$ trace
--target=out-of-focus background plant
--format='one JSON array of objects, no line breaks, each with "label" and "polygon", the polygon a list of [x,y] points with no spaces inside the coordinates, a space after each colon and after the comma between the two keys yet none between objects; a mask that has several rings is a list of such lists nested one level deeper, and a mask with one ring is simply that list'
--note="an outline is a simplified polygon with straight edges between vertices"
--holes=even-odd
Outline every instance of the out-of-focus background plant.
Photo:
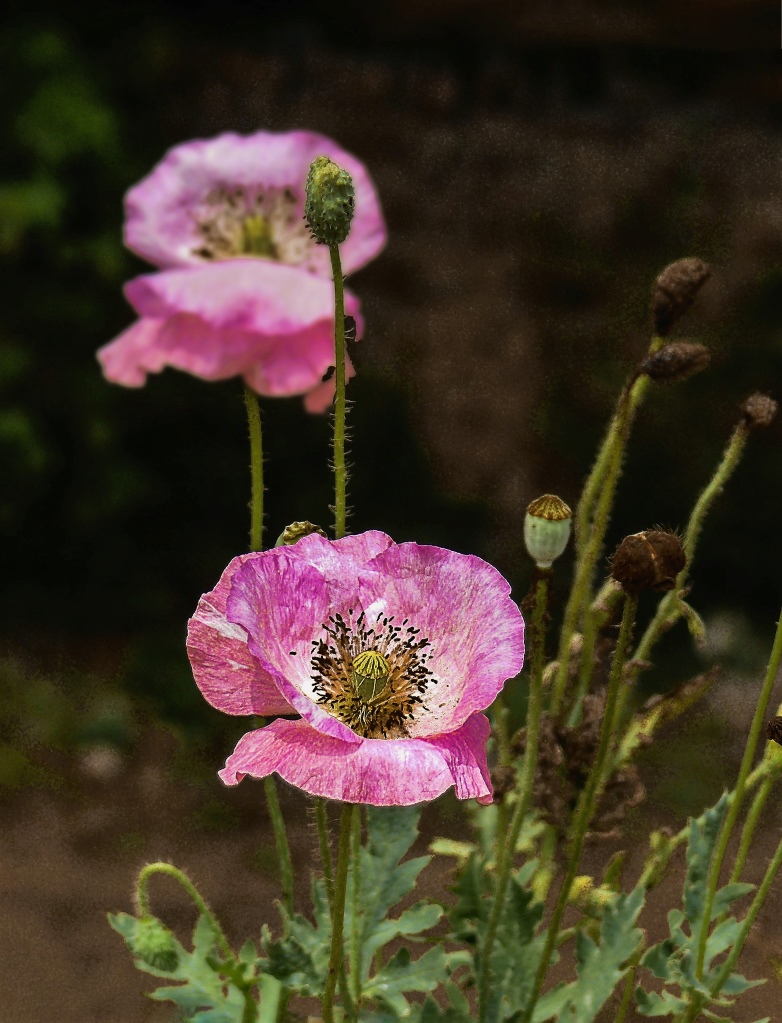
[{"label": "out-of-focus background plant", "polygon": [[[340,4],[339,15],[311,2],[77,5],[49,1],[34,7],[13,2],[0,32],[0,533],[4,583],[0,600],[0,796],[14,825],[4,838],[10,859],[55,837],[51,892],[43,913],[6,917],[15,933],[58,933],[57,916],[83,919],[78,874],[85,855],[126,856],[95,897],[94,921],[141,856],[167,854],[171,827],[160,808],[173,791],[189,815],[180,841],[218,852],[218,839],[260,816],[250,794],[226,802],[213,776],[224,723],[199,700],[184,653],[184,622],[230,558],[246,548],[249,490],[243,400],[238,380],[209,386],[170,370],[135,393],[104,383],[93,353],[134,319],[120,285],[144,267],[121,244],[122,196],[174,143],[226,131],[311,129],[331,136],[366,163],[379,188],[391,235],[386,253],[357,277],[368,327],[355,352],[353,526],[477,553],[496,563],[523,596],[530,578],[520,530],[528,500],[547,490],[574,502],[620,385],[649,343],[648,299],[652,278],[670,260],[696,254],[713,265],[713,278],[679,333],[710,345],[712,367],[684,385],[655,388],[636,424],[608,543],[657,523],[679,528],[719,457],[742,400],[754,389],[780,396],[782,373],[782,71],[776,57],[779,12],[762,3],[575,3],[565,5],[388,0]],[[699,743],[680,732],[651,752],[664,776],[656,807],[681,816],[713,801],[730,777],[749,715],[742,682],[764,664],[781,590],[779,423],[755,438],[701,539],[693,594],[710,630],[706,666],[719,656],[729,673],[699,721]],[[299,402],[265,401],[269,536],[295,518],[329,522],[328,420],[303,414]],[[671,663],[678,677],[700,667],[681,624],[668,638],[645,685],[663,690]],[[121,1020],[116,997],[101,1000],[69,992],[72,1018]],[[54,977],[72,954],[95,961],[87,929],[50,960]],[[41,1018],[58,1004],[42,989],[31,1006],[12,1005],[18,1023]],[[20,866],[9,898],[22,907],[35,876]],[[236,870],[275,873],[249,857]],[[129,966],[115,983],[136,984]]]}]

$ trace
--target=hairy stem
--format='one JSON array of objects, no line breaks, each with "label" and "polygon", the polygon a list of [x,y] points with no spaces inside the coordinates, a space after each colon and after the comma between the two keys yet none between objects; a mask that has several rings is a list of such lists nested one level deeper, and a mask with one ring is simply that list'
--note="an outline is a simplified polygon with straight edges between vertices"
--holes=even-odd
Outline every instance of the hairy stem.
[{"label": "hairy stem", "polygon": [[334,909],[332,917],[332,931],[329,964],[322,1006],[323,1023],[334,1023],[334,998],[341,965],[343,961],[343,939],[344,917],[348,871],[350,856],[350,845],[352,817],[352,804],[345,803],[342,808],[337,866],[337,873],[335,883]]},{"label": "hairy stem", "polygon": [[334,411],[333,448],[335,487],[335,538],[339,539],[346,535],[346,492],[347,472],[345,456],[346,426],[345,365],[345,334],[344,283],[338,246],[334,244],[329,246],[334,285],[335,301],[335,381],[336,389]]},{"label": "hairy stem", "polygon": [[550,572],[539,575],[536,585],[535,599],[530,638],[532,667],[530,676],[526,731],[526,747],[513,818],[497,857],[497,878],[495,894],[488,922],[482,955],[481,974],[479,980],[479,999],[481,1005],[485,1004],[489,979],[489,962],[505,900],[512,870],[515,851],[521,828],[530,806],[533,793],[542,705],[542,680],[545,640],[545,616]]},{"label": "hairy stem", "polygon": [[267,804],[272,824],[281,876],[283,893],[283,902],[289,914],[293,913],[293,901],[294,885],[292,861],[284,820],[280,806],[275,780],[270,774],[264,778],[264,786]]},{"label": "hairy stem", "polygon": [[248,420],[251,458],[250,462],[251,472],[251,517],[250,548],[253,552],[262,550],[264,505],[263,462],[262,431],[259,402],[257,394],[245,385],[244,394]]},{"label": "hairy stem", "polygon": [[746,785],[765,718],[768,704],[782,657],[782,615],[777,624],[776,634],[763,685],[748,737],[734,792],[734,797],[720,832],[716,848],[710,865],[709,878],[702,920],[699,928],[696,973],[698,977],[702,977],[709,926],[714,898],[719,884],[719,876],[733,828],[739,813]]},{"label": "hairy stem", "polygon": [[565,874],[547,931],[546,940],[536,976],[535,983],[521,1023],[530,1023],[556,944],[561,922],[577,872],[589,823],[598,800],[604,779],[604,771],[612,739],[612,725],[618,691],[622,681],[623,669],[633,629],[638,596],[626,594],[621,627],[615,651],[609,680],[598,748],[586,785],[580,798],[572,828],[571,847]]},{"label": "hairy stem", "polygon": [[352,876],[353,880],[352,893],[352,918],[350,968],[350,982],[352,995],[356,1009],[360,1009],[362,962],[362,956],[360,926],[361,898],[361,809],[359,805],[354,805],[352,820]]}]

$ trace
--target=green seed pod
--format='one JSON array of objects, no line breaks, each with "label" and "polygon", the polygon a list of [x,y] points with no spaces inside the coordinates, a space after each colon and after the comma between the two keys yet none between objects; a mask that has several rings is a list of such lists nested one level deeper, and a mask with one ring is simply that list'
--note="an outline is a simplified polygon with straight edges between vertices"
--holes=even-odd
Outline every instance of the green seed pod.
[{"label": "green seed pod", "polygon": [[359,653],[352,663],[352,681],[357,696],[364,703],[370,703],[383,693],[388,682],[390,666],[386,658],[378,652],[373,650],[369,650]]},{"label": "green seed pod", "polygon": [[292,545],[305,536],[315,533],[325,537],[327,536],[326,532],[319,526],[305,520],[306,521],[296,521],[288,525],[279,536],[274,547]]},{"label": "green seed pod", "polygon": [[174,937],[171,931],[157,918],[150,916],[139,918],[135,934],[128,942],[131,951],[145,963],[159,970],[166,972],[174,972],[179,964],[179,958]]},{"label": "green seed pod", "polygon": [[306,184],[305,216],[313,235],[318,243],[330,245],[340,244],[347,238],[354,212],[354,203],[355,191],[353,181],[349,173],[325,156],[319,156],[311,164]]},{"label": "green seed pod", "polygon": [[550,568],[554,560],[562,554],[570,537],[572,518],[572,511],[558,496],[547,494],[530,503],[527,509],[524,524],[524,538],[526,547],[529,554],[539,568]]}]

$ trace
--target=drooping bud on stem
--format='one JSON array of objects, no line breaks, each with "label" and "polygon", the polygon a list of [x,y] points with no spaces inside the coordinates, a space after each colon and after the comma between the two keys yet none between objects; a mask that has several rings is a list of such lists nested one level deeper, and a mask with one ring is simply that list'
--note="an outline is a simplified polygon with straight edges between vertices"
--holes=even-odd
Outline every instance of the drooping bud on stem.
[{"label": "drooping bud on stem", "polygon": [[782,746],[782,716],[776,716],[767,723],[765,731],[766,738]]},{"label": "drooping bud on stem", "polygon": [[135,934],[127,941],[132,952],[148,965],[165,972],[172,972],[176,970],[179,960],[175,939],[171,931],[156,917],[144,916],[138,920]]},{"label": "drooping bud on stem", "polygon": [[768,396],[757,392],[746,399],[741,408],[745,424],[748,428],[768,427],[776,416],[778,409],[778,403]]},{"label": "drooping bud on stem", "polygon": [[545,494],[529,504],[524,521],[524,538],[527,551],[538,567],[544,569],[550,568],[554,561],[562,554],[569,540],[572,522],[572,511],[557,495]]},{"label": "drooping bud on stem", "polygon": [[655,282],[652,298],[652,320],[655,334],[661,337],[667,336],[673,327],[692,305],[699,291],[711,275],[711,270],[701,259],[692,257],[679,260],[669,265],[660,273]]},{"label": "drooping bud on stem", "polygon": [[638,369],[654,381],[673,383],[682,381],[704,370],[710,364],[711,352],[703,345],[685,341],[675,341],[667,344],[645,359]]},{"label": "drooping bud on stem", "polygon": [[349,173],[325,156],[319,156],[311,163],[306,184],[305,218],[317,242],[331,246],[341,244],[347,238],[354,212],[355,191],[353,181]]},{"label": "drooping bud on stem", "polygon": [[681,539],[675,534],[658,530],[650,530],[625,537],[613,555],[611,566],[611,574],[627,593],[637,593],[642,590],[652,589],[658,592],[664,592],[673,589],[677,575],[685,567],[686,557]]},{"label": "drooping bud on stem", "polygon": [[305,536],[315,533],[325,537],[327,536],[326,532],[319,526],[306,520],[293,522],[286,527],[280,535],[275,543],[275,547],[292,545]]}]

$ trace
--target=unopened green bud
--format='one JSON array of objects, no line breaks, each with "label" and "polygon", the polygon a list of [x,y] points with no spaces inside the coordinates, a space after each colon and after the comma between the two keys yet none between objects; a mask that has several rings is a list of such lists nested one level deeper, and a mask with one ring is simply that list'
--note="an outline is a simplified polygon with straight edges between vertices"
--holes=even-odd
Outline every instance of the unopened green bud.
[{"label": "unopened green bud", "polygon": [[321,527],[308,521],[295,521],[287,526],[280,535],[275,543],[275,547],[292,545],[305,536],[315,533],[325,537],[327,535]]},{"label": "unopened green bud", "polygon": [[348,235],[354,212],[355,191],[353,181],[349,173],[325,156],[319,156],[311,163],[306,184],[305,218],[317,242],[322,244],[335,245],[344,242]]},{"label": "unopened green bud", "polygon": [[174,937],[171,931],[157,918],[150,916],[139,918],[135,934],[128,942],[131,951],[145,963],[159,970],[166,972],[174,972],[179,964],[179,958]]},{"label": "unopened green bud", "polygon": [[530,503],[527,509],[524,525],[524,538],[526,547],[529,554],[539,568],[550,568],[554,560],[562,554],[570,537],[572,518],[572,511],[558,496],[547,494]]}]

